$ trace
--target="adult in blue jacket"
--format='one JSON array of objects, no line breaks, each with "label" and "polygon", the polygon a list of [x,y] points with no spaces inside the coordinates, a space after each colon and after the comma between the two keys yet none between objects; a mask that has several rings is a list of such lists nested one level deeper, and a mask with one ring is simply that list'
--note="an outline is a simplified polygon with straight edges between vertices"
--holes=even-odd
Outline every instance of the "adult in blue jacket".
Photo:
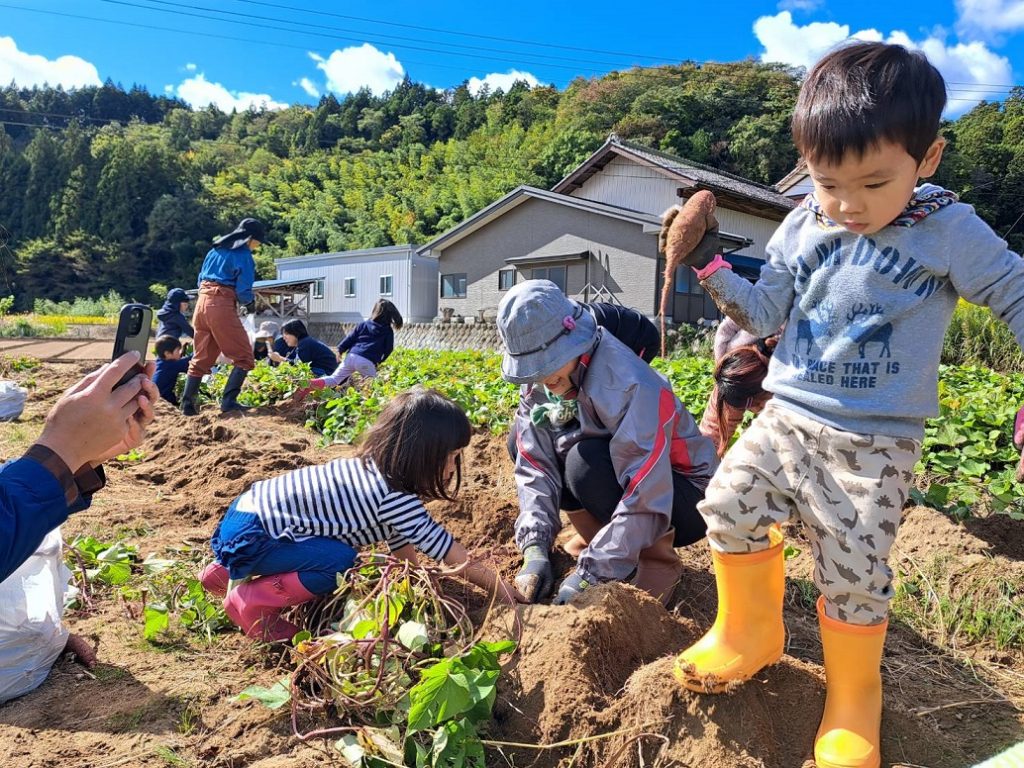
[{"label": "adult in blue jacket", "polygon": [[165,336],[172,336],[179,339],[185,337],[190,339],[194,338],[195,332],[192,326],[188,321],[184,313],[188,310],[189,298],[185,291],[180,288],[174,288],[169,291],[163,306],[157,313],[158,325],[156,337]]},{"label": "adult in blue jacket", "polygon": [[286,355],[281,355],[276,348],[267,355],[271,360],[278,363],[288,361],[293,362],[297,360],[308,363],[315,377],[321,377],[334,370],[337,364],[337,359],[333,350],[322,342],[310,336],[304,323],[297,319],[292,319],[284,324],[281,329],[282,337],[287,345],[289,350]]},{"label": "adult in blue jacket", "polygon": [[122,386],[114,388],[121,376],[139,363],[138,353],[130,352],[85,377],[70,388],[48,414],[42,433],[22,457],[0,468],[0,581],[5,579],[36,551],[46,534],[64,522],[70,514],[88,508],[93,494],[105,484],[101,462],[139,446],[144,436],[145,428],[154,418],[152,405],[159,396],[150,378],[153,371],[152,363],[141,373]]},{"label": "adult in blue jacket", "polygon": [[190,364],[181,402],[181,412],[187,416],[199,415],[196,400],[202,377],[209,373],[221,353],[232,361],[233,367],[223,390],[220,406],[222,412],[247,409],[236,401],[247,374],[255,365],[252,344],[238,315],[237,304],[244,305],[250,314],[255,312],[255,299],[252,288],[255,277],[255,265],[253,253],[265,239],[265,226],[255,218],[245,218],[232,233],[213,240],[213,247],[206,256],[198,278],[199,295],[194,316],[195,330],[194,342],[195,352]]}]

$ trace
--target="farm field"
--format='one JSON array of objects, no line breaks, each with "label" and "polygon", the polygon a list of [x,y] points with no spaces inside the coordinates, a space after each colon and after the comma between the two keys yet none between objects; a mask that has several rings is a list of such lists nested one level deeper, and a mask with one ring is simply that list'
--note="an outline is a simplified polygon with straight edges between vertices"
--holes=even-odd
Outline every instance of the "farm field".
[{"label": "farm field", "polygon": [[[189,421],[161,402],[158,420],[138,454],[108,467],[108,485],[88,510],[72,517],[63,529],[66,543],[80,535],[137,548],[129,579],[118,587],[94,581],[90,595],[64,617],[71,631],[98,642],[99,665],[89,673],[65,658],[37,691],[0,707],[0,763],[4,768],[154,766],[278,767],[291,768],[347,764],[335,745],[339,734],[303,741],[294,736],[290,706],[273,709],[235,697],[251,685],[269,688],[295,667],[288,653],[258,646],[212,618],[185,626],[179,615],[185,581],[209,557],[208,540],[227,503],[254,481],[288,469],[351,454],[351,446],[325,442],[306,425],[306,410],[263,405],[243,416],[223,417],[211,406]],[[467,586],[450,590],[488,641],[516,640],[518,652],[503,656],[491,721],[482,728],[486,766],[684,766],[788,768],[813,765],[809,757],[825,695],[808,544],[796,527],[788,526],[786,656],[748,684],[722,697],[699,696],[679,688],[671,676],[671,658],[711,625],[716,597],[706,544],[680,550],[686,569],[668,610],[628,585],[602,585],[567,607],[542,605],[488,610],[488,596]],[[970,765],[1024,738],[1024,526],[1007,473],[1007,450],[990,432],[1002,416],[964,399],[956,407],[969,417],[930,427],[916,500],[925,505],[908,507],[891,561],[900,578],[882,671],[885,685],[883,755],[886,766],[951,768]],[[486,359],[432,355],[398,357],[392,374],[363,391],[311,404],[312,419],[330,438],[351,439],[392,391],[435,378],[466,408],[478,430],[465,456],[463,490],[458,502],[431,503],[432,514],[463,542],[511,576],[520,562],[511,539],[518,502],[502,429],[516,403],[515,389],[468,376],[462,367],[486,370]],[[33,385],[26,413],[18,423],[0,425],[0,455],[15,456],[30,443],[54,399],[93,364],[45,363],[13,371],[13,378]],[[166,627],[150,626],[154,601],[167,599],[140,563],[152,556],[175,564],[166,572],[180,587]],[[664,363],[680,396],[698,413],[707,390],[707,364]],[[1003,383],[963,368],[950,374],[947,386],[975,387],[990,402]],[[301,732],[344,725],[343,712],[297,712],[295,724]],[[567,573],[572,560],[559,549],[555,564]],[[568,526],[558,538],[561,546],[573,532]]]}]

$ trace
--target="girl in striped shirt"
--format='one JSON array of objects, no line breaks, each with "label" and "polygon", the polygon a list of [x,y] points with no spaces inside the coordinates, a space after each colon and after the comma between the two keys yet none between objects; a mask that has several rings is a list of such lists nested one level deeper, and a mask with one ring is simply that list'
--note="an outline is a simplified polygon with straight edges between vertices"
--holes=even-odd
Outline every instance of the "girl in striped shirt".
[{"label": "girl in striped shirt", "polygon": [[[461,408],[435,391],[418,386],[394,397],[368,431],[357,456],[302,468],[255,484],[231,503],[210,543],[216,558],[199,576],[208,593],[223,595],[226,614],[250,636],[269,640],[289,640],[299,629],[281,617],[282,610],[336,590],[337,574],[352,566],[359,547],[386,542],[393,555],[416,562],[416,550],[448,565],[461,565],[469,559],[465,548],[428,514],[422,499],[454,499],[461,485],[461,452],[470,440],[470,423]],[[519,601],[524,599],[490,569],[471,562],[462,573],[467,580],[486,589],[501,589]],[[250,579],[229,591],[229,580]]]}]

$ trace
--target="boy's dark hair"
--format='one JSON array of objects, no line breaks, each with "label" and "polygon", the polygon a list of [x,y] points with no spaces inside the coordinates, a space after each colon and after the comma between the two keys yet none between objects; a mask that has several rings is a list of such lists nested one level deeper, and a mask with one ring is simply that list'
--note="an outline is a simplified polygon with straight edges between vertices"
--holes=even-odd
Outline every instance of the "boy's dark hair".
[{"label": "boy's dark hair", "polygon": [[467,447],[470,441],[471,428],[468,418],[460,407],[435,390],[417,386],[399,394],[390,401],[364,436],[358,454],[365,463],[372,462],[393,490],[416,495],[422,498],[453,500],[461,486],[461,458],[457,461],[454,492],[449,493],[444,474],[449,453]]},{"label": "boy's dark hair", "polygon": [[802,155],[812,161],[839,163],[849,152],[861,157],[866,150],[884,140],[901,145],[919,164],[938,135],[941,115],[946,103],[945,83],[940,73],[920,51],[909,51],[903,46],[874,42],[858,42],[837,48],[825,56],[812,68],[800,90],[791,125],[794,143]]},{"label": "boy's dark hair", "polygon": [[281,328],[281,334],[287,333],[294,336],[300,341],[309,336],[306,326],[300,319],[292,319],[283,324]]},{"label": "boy's dark hair", "polygon": [[182,346],[179,338],[171,335],[162,335],[155,340],[154,347],[156,357],[163,359],[165,354],[171,353]]},{"label": "boy's dark hair", "polygon": [[390,300],[384,299],[379,299],[374,305],[370,314],[370,320],[383,325],[390,325],[399,330],[403,325],[403,319],[398,309]]}]

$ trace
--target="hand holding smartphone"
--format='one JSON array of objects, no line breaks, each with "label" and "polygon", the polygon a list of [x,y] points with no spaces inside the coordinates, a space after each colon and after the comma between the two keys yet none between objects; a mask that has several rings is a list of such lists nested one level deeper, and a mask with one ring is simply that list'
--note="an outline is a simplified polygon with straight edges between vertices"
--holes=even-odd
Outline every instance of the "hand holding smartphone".
[{"label": "hand holding smartphone", "polygon": [[121,309],[113,349],[112,360],[116,360],[128,351],[136,351],[139,355],[139,364],[128,371],[117,383],[114,388],[121,386],[143,371],[152,328],[152,309],[146,305],[133,303],[124,305]]}]

